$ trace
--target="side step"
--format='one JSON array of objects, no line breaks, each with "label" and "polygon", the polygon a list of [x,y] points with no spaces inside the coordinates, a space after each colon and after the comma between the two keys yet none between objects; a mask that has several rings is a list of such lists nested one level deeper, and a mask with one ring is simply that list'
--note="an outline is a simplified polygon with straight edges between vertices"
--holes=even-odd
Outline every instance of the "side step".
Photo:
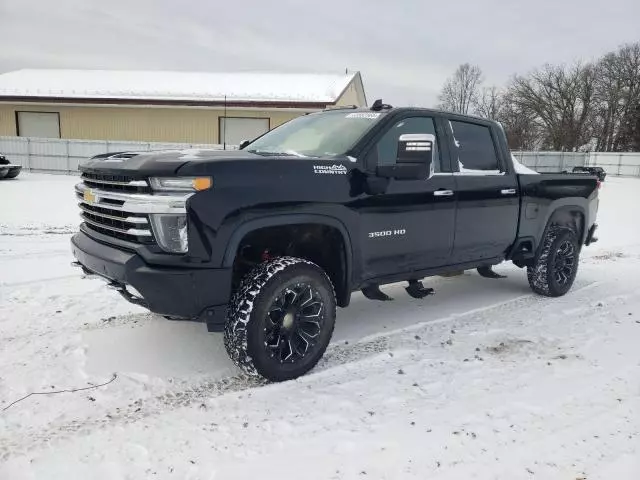
[{"label": "side step", "polygon": [[435,292],[433,288],[425,288],[421,281],[415,280],[409,280],[409,286],[405,288],[405,289],[410,296],[417,299],[421,299],[429,295],[433,295]]},{"label": "side step", "polygon": [[361,289],[361,291],[365,297],[371,300],[384,301],[389,301],[394,300],[379,289],[379,285],[375,284],[373,285],[367,286]]},{"label": "side step", "polygon": [[[427,296],[432,295],[435,293],[433,288],[427,288],[418,280],[413,279],[408,281],[409,285],[404,289],[412,298],[421,299]],[[394,299],[380,290],[380,286],[378,284],[374,284],[363,287],[361,291],[365,297],[371,300],[384,301],[390,301]]]},{"label": "side step", "polygon": [[485,278],[496,279],[507,278],[507,276],[501,275],[493,271],[492,266],[482,266],[484,267],[479,267],[478,266],[477,271],[479,275]]}]

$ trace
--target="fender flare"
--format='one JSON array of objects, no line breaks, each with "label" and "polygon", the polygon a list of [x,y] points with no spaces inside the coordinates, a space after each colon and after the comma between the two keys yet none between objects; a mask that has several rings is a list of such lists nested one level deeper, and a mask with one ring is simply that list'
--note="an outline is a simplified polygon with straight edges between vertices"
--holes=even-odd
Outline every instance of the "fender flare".
[{"label": "fender flare", "polygon": [[565,203],[567,204],[554,205],[555,208],[549,210],[549,214],[546,219],[545,226],[538,241],[538,245],[536,249],[536,256],[539,255],[540,249],[544,242],[543,240],[547,234],[550,227],[553,222],[564,214],[570,215],[574,212],[578,212],[582,217],[582,232],[576,232],[576,234],[580,234],[579,241],[581,246],[584,242],[588,231],[589,217],[584,207],[575,203]]},{"label": "fender flare", "polygon": [[345,246],[346,267],[345,280],[348,286],[351,282],[351,276],[353,265],[353,254],[351,237],[348,230],[343,222],[334,217],[320,214],[276,214],[247,221],[237,226],[229,238],[223,259],[223,267],[227,268],[232,267],[239,246],[243,238],[249,233],[258,229],[268,227],[301,224],[320,224],[335,228],[340,232]]}]

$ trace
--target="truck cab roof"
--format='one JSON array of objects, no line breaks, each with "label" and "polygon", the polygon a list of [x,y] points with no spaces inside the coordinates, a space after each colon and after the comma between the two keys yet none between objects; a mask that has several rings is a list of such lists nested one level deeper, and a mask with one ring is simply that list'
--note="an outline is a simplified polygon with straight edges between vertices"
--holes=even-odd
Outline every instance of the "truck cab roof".
[{"label": "truck cab roof", "polygon": [[355,112],[377,112],[386,113],[419,112],[423,114],[427,114],[441,116],[463,119],[465,118],[477,122],[489,123],[500,126],[499,122],[473,114],[463,114],[440,109],[414,106],[400,107],[395,107],[391,105],[382,103],[382,100],[376,100],[371,107],[360,107],[355,105],[351,105],[331,107],[323,110],[323,112],[341,110],[349,110]]}]

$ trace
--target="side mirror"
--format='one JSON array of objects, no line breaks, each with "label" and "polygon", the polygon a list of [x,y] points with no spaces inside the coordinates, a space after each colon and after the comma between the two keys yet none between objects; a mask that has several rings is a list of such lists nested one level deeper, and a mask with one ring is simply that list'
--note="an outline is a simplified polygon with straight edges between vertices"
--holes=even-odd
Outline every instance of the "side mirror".
[{"label": "side mirror", "polygon": [[239,150],[241,150],[243,149],[251,143],[249,140],[245,140],[241,141],[238,147]]},{"label": "side mirror", "polygon": [[389,178],[394,178],[400,180],[425,180],[431,176],[432,172],[432,165],[433,147],[435,143],[435,136],[431,134],[404,134],[399,137],[397,152],[396,165],[380,166],[377,169],[377,174],[382,177]]}]

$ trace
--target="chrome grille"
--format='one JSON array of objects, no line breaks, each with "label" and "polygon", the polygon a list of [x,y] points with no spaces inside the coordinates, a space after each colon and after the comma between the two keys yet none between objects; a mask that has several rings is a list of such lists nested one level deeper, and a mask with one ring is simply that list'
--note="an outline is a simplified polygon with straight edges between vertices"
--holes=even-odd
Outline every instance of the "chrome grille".
[{"label": "chrome grille", "polygon": [[146,179],[142,179],[123,175],[110,175],[90,173],[84,172],[81,177],[85,185],[92,188],[97,188],[109,191],[127,192],[134,193],[151,193],[150,187]]},{"label": "chrome grille", "polygon": [[[144,182],[147,187],[141,185],[133,184],[137,188],[148,188],[146,181],[126,179],[129,177],[100,175],[101,178],[84,178],[88,174],[84,173],[83,182],[76,185],[75,190],[85,228],[115,238],[141,244],[156,244],[149,219],[150,214],[186,214],[185,202],[189,195],[175,195],[169,194],[161,195],[117,190],[112,186],[127,182],[130,187],[132,182]],[[93,180],[101,180],[100,187],[94,187],[98,182]]]},{"label": "chrome grille", "polygon": [[[135,243],[148,244],[155,243],[149,222],[148,215],[127,211],[124,206],[125,200],[103,197],[114,191],[123,191],[117,189],[123,185],[126,177],[101,175],[99,179],[90,179],[84,177],[90,174],[83,174],[83,189],[76,191],[81,211],[80,215],[86,227],[101,234]],[[84,193],[85,189],[89,191],[94,200],[86,199]],[[101,187],[95,188],[96,183]],[[146,188],[137,186],[134,188]],[[95,201],[100,202],[98,206]]]}]

